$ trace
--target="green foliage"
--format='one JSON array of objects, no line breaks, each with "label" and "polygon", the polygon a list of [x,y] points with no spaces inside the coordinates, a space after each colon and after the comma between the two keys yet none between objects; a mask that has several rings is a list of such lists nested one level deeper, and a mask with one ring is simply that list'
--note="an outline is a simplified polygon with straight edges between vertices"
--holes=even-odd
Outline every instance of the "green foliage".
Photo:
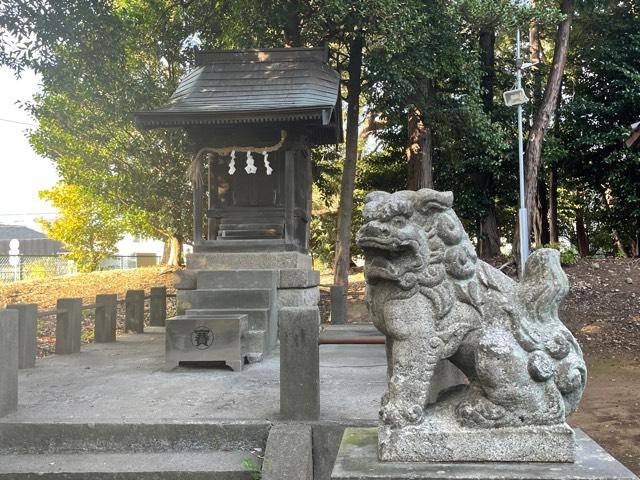
[{"label": "green foliage", "polygon": [[565,247],[558,243],[551,243],[543,246],[545,248],[549,248],[557,250],[560,252],[560,259],[561,265],[565,266],[574,265],[579,262],[580,257],[576,248],[571,245],[567,247]]},{"label": "green foliage", "polygon": [[259,480],[263,477],[260,470],[260,466],[256,464],[253,460],[249,459],[242,459],[240,463],[241,467],[251,472],[251,476],[253,480]]},{"label": "green foliage", "polygon": [[119,220],[111,206],[93,197],[81,187],[74,185],[59,184],[54,187],[41,193],[41,198],[49,201],[59,210],[59,217],[52,221],[42,219],[38,220],[46,234],[51,238],[62,242],[69,251],[65,256],[75,261],[80,272],[89,272],[97,269],[100,261],[115,253],[115,246],[122,236],[122,227]]},{"label": "green foliage", "polygon": [[[193,49],[330,45],[330,61],[345,82],[350,42],[356,35],[365,37],[362,108],[381,122],[363,146],[356,179],[353,233],[359,226],[362,197],[371,189],[397,190],[406,188],[407,113],[418,107],[433,131],[435,188],[454,191],[457,211],[471,234],[491,209],[496,211],[500,235],[511,239],[517,210],[517,158],[515,111],[502,105],[500,93],[513,87],[513,50],[516,25],[523,29],[526,56],[526,31],[534,17],[541,31],[546,62],[540,66],[541,79],[548,72],[556,23],[560,18],[557,0],[537,0],[534,7],[521,8],[509,0],[324,0],[301,2],[230,0],[226,2],[154,0],[75,0],[38,2],[38,9],[26,0],[7,0],[0,5],[0,63],[19,71],[30,67],[42,75],[42,92],[27,106],[40,124],[29,136],[36,152],[54,161],[65,184],[74,185],[117,218],[120,230],[155,237],[191,240],[191,189],[184,176],[193,148],[181,131],[138,132],[131,119],[131,112],[151,109],[166,102],[182,74],[193,66]],[[560,174],[559,205],[560,234],[575,243],[575,211],[583,211],[592,251],[613,253],[614,232],[627,246],[640,231],[640,155],[627,150],[622,143],[632,123],[640,120],[640,23],[635,0],[578,1],[559,113],[547,134],[543,153],[546,166],[557,165]],[[321,147],[312,151],[315,190],[310,245],[315,258],[329,266],[332,262],[335,222],[344,148]],[[483,73],[479,52],[479,33],[488,29],[496,32],[493,109],[486,111],[481,83]],[[527,92],[533,88],[533,74],[529,70],[524,79]],[[531,117],[533,105],[525,105],[525,118]],[[432,91],[424,93],[427,79]]]},{"label": "green foliage", "polygon": [[615,252],[613,231],[625,245],[634,239],[640,229],[640,155],[627,149],[622,142],[629,133],[629,126],[640,119],[640,94],[636,87],[640,77],[640,21],[636,2],[607,0],[600,2],[583,2],[574,23],[569,64],[566,75],[564,100],[560,115],[561,120],[556,135],[558,144],[562,145],[561,152],[553,151],[563,172],[563,185],[581,189],[591,250],[611,253]]}]

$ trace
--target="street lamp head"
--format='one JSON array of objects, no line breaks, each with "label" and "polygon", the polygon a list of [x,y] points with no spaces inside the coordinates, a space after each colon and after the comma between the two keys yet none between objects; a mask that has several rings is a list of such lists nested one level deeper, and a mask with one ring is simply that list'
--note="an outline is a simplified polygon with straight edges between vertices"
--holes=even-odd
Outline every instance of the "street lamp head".
[{"label": "street lamp head", "polygon": [[516,106],[521,105],[528,102],[529,100],[525,93],[524,89],[519,88],[513,90],[507,91],[503,93],[503,99],[506,106]]}]

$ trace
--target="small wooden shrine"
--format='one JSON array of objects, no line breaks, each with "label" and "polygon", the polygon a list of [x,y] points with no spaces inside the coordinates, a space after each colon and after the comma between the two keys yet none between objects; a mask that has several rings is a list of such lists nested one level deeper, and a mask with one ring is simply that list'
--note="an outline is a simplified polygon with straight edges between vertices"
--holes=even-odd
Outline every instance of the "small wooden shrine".
[{"label": "small wooden shrine", "polygon": [[[194,252],[289,251],[307,252],[311,202],[312,177],[309,150],[314,145],[339,143],[342,137],[338,74],[327,65],[328,54],[325,48],[290,48],[284,49],[222,51],[197,53],[196,68],[184,77],[166,105],[155,110],[135,113],[136,124],[142,129],[176,127],[185,128],[196,149],[190,174],[194,187]],[[205,198],[209,206],[204,210]]]}]

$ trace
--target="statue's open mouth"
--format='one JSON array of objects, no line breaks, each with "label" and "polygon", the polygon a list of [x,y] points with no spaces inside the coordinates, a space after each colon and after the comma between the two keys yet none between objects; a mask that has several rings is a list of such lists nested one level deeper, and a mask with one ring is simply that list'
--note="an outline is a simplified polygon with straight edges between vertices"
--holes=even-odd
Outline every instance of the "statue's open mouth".
[{"label": "statue's open mouth", "polygon": [[393,237],[384,238],[376,237],[359,237],[358,244],[363,250],[365,254],[365,271],[368,280],[378,279],[397,280],[408,270],[412,270],[419,269],[423,263],[419,251],[419,243],[415,240],[410,239],[404,240]]}]

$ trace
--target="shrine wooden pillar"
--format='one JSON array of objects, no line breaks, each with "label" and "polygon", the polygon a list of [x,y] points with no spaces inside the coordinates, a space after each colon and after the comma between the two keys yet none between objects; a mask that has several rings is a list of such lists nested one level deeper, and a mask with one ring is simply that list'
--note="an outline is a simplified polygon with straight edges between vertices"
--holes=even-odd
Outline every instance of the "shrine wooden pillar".
[{"label": "shrine wooden pillar", "polygon": [[285,153],[285,175],[284,190],[285,199],[284,203],[285,209],[285,243],[290,244],[294,243],[295,239],[295,218],[294,214],[295,204],[295,158],[295,150],[287,150]]},{"label": "shrine wooden pillar", "polygon": [[203,213],[202,209],[203,197],[203,182],[192,179],[193,185],[193,242],[194,248],[201,244],[203,240],[202,234],[203,220]]}]

